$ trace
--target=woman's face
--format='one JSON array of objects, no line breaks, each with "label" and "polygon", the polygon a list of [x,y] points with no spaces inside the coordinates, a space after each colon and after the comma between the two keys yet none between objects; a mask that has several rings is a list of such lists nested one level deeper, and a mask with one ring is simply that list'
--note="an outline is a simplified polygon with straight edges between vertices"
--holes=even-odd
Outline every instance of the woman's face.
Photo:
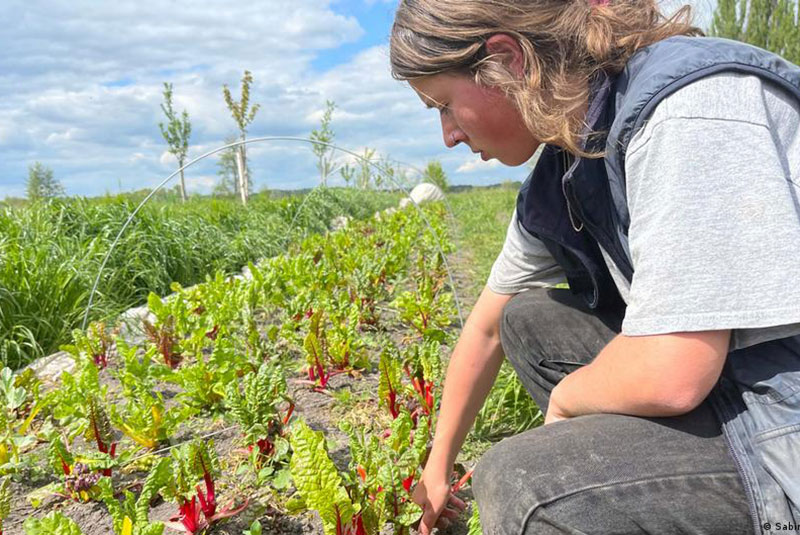
[{"label": "woman's face", "polygon": [[523,164],[533,155],[540,143],[531,134],[526,127],[519,112],[512,102],[498,89],[478,86],[472,78],[463,74],[442,73],[413,80],[409,83],[427,106],[439,110],[445,146],[451,148],[463,142],[475,153],[480,153],[484,161],[495,158],[505,165],[514,166]]}]

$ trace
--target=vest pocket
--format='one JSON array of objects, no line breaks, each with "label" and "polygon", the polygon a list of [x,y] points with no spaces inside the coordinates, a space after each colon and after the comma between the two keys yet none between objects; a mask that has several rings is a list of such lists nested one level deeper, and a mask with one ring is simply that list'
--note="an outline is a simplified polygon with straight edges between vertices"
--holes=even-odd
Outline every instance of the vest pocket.
[{"label": "vest pocket", "polygon": [[[767,395],[757,395],[752,392],[745,392],[744,397],[758,427],[752,439],[754,450],[759,461],[768,474],[776,481],[793,505],[796,512],[800,510],[800,479],[797,475],[797,470],[800,465],[800,392],[792,389],[780,396],[774,389]],[[775,522],[787,522],[793,519],[774,519]]]}]

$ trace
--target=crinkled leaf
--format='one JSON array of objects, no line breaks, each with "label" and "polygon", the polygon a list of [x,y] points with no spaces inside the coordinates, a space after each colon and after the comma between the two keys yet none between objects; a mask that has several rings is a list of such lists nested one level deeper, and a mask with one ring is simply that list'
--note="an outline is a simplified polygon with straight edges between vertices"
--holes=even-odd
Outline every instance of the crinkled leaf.
[{"label": "crinkled leaf", "polygon": [[318,511],[322,519],[326,535],[336,534],[337,517],[342,524],[349,524],[357,510],[342,484],[342,479],[336,467],[330,458],[325,447],[325,440],[322,432],[314,432],[303,421],[298,421],[292,432],[291,441],[293,452],[290,464],[292,478],[308,509]]},{"label": "crinkled leaf", "polygon": [[23,526],[27,535],[84,535],[76,523],[59,512],[52,512],[41,519],[33,518],[29,518],[24,522]]},{"label": "crinkled leaf", "polygon": [[278,490],[282,490],[288,488],[292,481],[291,477],[291,473],[289,469],[282,469],[276,473],[272,481],[272,486]]},{"label": "crinkled leaf", "polygon": [[3,478],[0,482],[0,520],[4,519],[8,517],[10,513],[11,501],[10,480],[7,478]]}]

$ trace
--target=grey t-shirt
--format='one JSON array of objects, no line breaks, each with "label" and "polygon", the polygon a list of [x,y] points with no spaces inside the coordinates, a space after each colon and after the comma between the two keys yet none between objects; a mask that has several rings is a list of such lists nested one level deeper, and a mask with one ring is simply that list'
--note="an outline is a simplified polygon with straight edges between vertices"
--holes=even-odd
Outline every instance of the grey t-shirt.
[{"label": "grey t-shirt", "polygon": [[[628,306],[621,332],[630,336],[723,329],[732,329],[731,350],[800,333],[800,104],[784,90],[755,76],[725,73],[700,79],[664,99],[629,144],[625,164],[628,204],[631,217],[629,240],[635,274],[630,285],[606,254],[605,258],[617,287]],[[565,280],[540,241],[524,231],[514,213],[502,251],[494,265],[488,281],[489,288],[498,293],[509,294]]]}]

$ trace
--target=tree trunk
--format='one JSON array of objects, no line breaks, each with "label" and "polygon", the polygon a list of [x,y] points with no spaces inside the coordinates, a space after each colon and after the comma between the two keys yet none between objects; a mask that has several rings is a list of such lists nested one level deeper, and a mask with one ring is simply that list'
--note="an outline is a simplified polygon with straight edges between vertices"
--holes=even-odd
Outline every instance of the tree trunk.
[{"label": "tree trunk", "polygon": [[246,182],[247,178],[246,176],[243,150],[243,146],[238,146],[236,152],[236,159],[239,190],[242,202],[242,204],[246,206],[247,202],[247,189]]},{"label": "tree trunk", "polygon": [[184,164],[183,160],[179,160],[180,172],[180,193],[182,202],[186,202],[187,200],[185,181],[183,168]]},{"label": "tree trunk", "polygon": [[[249,200],[250,190],[250,180],[247,163],[246,147],[245,143],[240,146],[242,160],[243,180],[243,188],[245,197]],[[242,141],[244,141],[246,137],[242,137]]]}]

